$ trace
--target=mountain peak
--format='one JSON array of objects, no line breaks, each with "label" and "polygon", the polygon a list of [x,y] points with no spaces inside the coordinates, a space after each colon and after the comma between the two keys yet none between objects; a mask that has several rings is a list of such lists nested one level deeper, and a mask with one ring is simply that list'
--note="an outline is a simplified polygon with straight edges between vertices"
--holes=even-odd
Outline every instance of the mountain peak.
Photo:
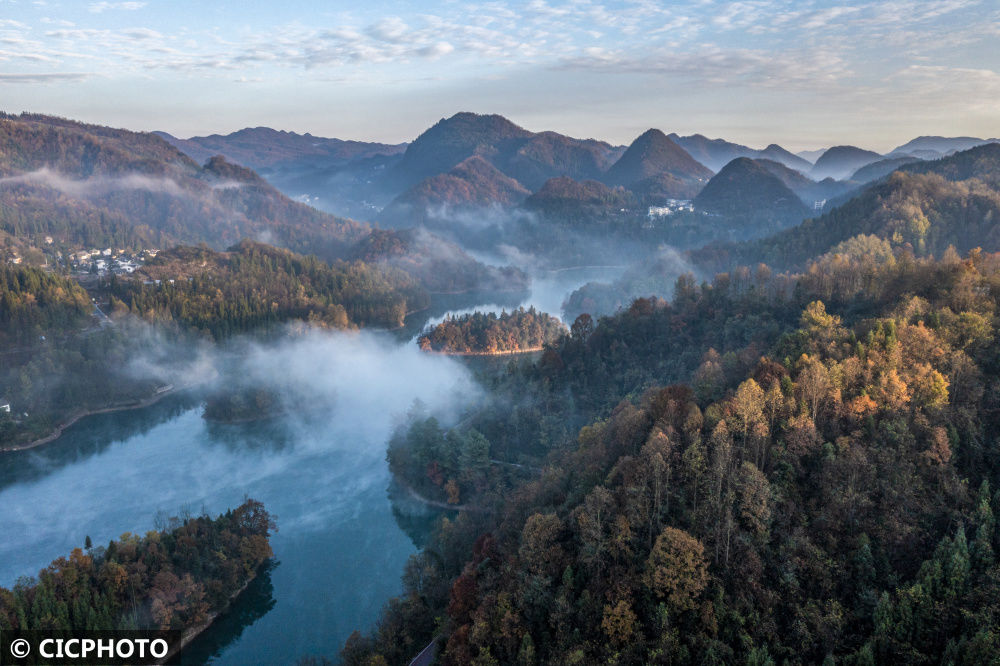
[{"label": "mountain peak", "polygon": [[810,174],[814,179],[820,180],[829,176],[839,180],[848,177],[858,169],[881,159],[881,154],[849,145],[838,145],[826,150],[816,161]]},{"label": "mountain peak", "polygon": [[628,187],[646,179],[664,174],[668,174],[674,178],[694,184],[711,177],[711,172],[695,160],[682,148],[661,131],[657,129],[649,129],[634,140],[622,156],[607,172],[604,179],[608,184]]},{"label": "mountain peak", "polygon": [[696,208],[709,212],[734,217],[746,216],[754,211],[767,211],[772,215],[785,219],[796,220],[806,216],[808,210],[793,191],[776,175],[769,170],[768,166],[748,157],[738,157],[729,162],[708,183],[694,200]]}]

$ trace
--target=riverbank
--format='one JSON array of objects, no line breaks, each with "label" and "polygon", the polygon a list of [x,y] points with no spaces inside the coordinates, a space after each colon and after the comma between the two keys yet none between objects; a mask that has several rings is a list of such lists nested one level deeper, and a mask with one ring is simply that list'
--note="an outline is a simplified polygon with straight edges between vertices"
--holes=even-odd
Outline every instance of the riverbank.
[{"label": "riverbank", "polygon": [[251,574],[243,585],[231,595],[223,608],[213,613],[209,613],[204,622],[184,630],[179,643],[172,647],[164,659],[156,663],[166,663],[178,656],[183,656],[183,650],[208,629],[221,617],[230,611],[233,605],[257,577],[262,568],[268,565],[268,560],[260,564]]},{"label": "riverbank", "polygon": [[144,408],[157,403],[165,397],[183,389],[189,388],[194,385],[189,384],[181,387],[170,385],[159,387],[153,395],[141,401],[125,403],[96,409],[78,411],[55,427],[51,433],[41,438],[32,441],[26,444],[9,446],[0,448],[0,453],[10,453],[32,449],[52,442],[61,437],[64,431],[83,418],[96,415]]},{"label": "riverbank", "polygon": [[541,352],[544,350],[544,346],[538,346],[525,349],[517,350],[510,350],[490,352],[460,352],[450,351],[420,350],[425,353],[435,355],[451,356],[474,357],[488,357],[505,356],[520,355]]},{"label": "riverbank", "polygon": [[450,504],[425,497],[403,479],[394,475],[394,481],[413,499],[424,504],[435,508],[458,511],[466,511],[474,513],[492,513],[492,509],[470,504]]}]

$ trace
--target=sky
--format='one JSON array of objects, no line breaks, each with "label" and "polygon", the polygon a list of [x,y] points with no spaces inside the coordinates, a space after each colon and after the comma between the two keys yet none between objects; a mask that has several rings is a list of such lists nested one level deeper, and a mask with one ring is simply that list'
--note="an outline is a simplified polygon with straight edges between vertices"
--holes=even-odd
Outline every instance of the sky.
[{"label": "sky", "polygon": [[847,4],[814,0],[677,1],[532,0],[528,2],[387,2],[176,0],[0,0],[0,110],[39,112],[136,130],[165,130],[181,138],[257,126],[356,140],[408,141],[441,118],[462,111],[502,114],[524,127],[626,144],[650,126],[687,135],[696,132],[759,147],[775,142],[795,151],[848,143],[884,152],[918,135],[1000,137],[1000,4],[995,0],[858,0]]}]

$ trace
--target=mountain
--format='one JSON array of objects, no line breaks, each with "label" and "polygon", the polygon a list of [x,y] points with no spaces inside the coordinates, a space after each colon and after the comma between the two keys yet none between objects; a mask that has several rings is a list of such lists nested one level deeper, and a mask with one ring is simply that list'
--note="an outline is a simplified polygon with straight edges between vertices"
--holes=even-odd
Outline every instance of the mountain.
[{"label": "mountain", "polygon": [[755,162],[777,177],[790,189],[794,192],[807,207],[813,208],[816,203],[836,197],[852,189],[854,185],[829,178],[817,182],[797,170],[788,167],[776,161],[765,159],[756,159]]},{"label": "mountain", "polygon": [[799,221],[811,212],[792,190],[766,167],[754,160],[743,157],[732,161],[710,180],[693,201],[696,210],[734,218],[744,218],[761,216],[775,219]]},{"label": "mountain", "polygon": [[221,250],[245,238],[264,239],[294,250],[336,257],[368,231],[365,225],[335,217],[291,200],[250,170],[216,157],[201,166],[157,135],[109,128],[34,114],[0,115],[0,214],[0,229],[23,242],[40,244],[45,235],[59,243],[77,247],[161,248],[177,243],[206,243]]},{"label": "mountain", "polygon": [[648,179],[665,175],[671,178],[666,196],[683,199],[692,198],[712,175],[710,171],[659,130],[651,128],[636,139],[604,175],[603,180],[606,184],[624,186],[629,188]]},{"label": "mountain", "polygon": [[760,152],[749,147],[719,139],[710,139],[700,134],[683,137],[672,132],[668,137],[687,152],[696,160],[703,165],[716,172],[737,157],[756,157]]},{"label": "mountain", "polygon": [[829,149],[823,148],[821,149],[812,150],[804,151],[799,151],[795,155],[805,160],[811,164],[814,164],[817,159],[822,156],[823,153]]},{"label": "mountain", "polygon": [[344,140],[276,130],[268,127],[244,128],[227,135],[194,136],[188,139],[179,139],[165,132],[153,132],[200,163],[215,155],[223,155],[227,160],[258,170],[272,168],[285,163],[306,160],[312,163],[341,164],[378,155],[391,155],[404,152],[406,144],[386,144]]},{"label": "mountain", "polygon": [[935,161],[919,161],[905,164],[887,178],[871,185],[849,200],[817,218],[807,220],[798,226],[760,240],[705,248],[693,253],[695,261],[706,270],[726,270],[732,265],[764,262],[778,269],[801,268],[809,261],[858,236],[871,237],[890,248],[910,248],[918,255],[941,256],[950,245],[963,254],[978,246],[989,252],[1000,251],[1000,144],[987,144]]},{"label": "mountain", "polygon": [[761,158],[772,160],[781,163],[790,168],[807,173],[812,167],[811,163],[775,144],[771,144],[761,151],[742,145],[719,139],[709,139],[700,134],[683,137],[673,133],[667,136],[687,152],[696,160],[716,173],[727,164],[738,157]]},{"label": "mountain", "polygon": [[505,175],[486,160],[477,155],[465,159],[446,173],[432,176],[415,185],[391,202],[378,217],[382,221],[400,223],[404,226],[410,226],[424,221],[428,214],[444,208],[456,209],[494,206],[495,205],[508,206],[520,203],[531,193],[517,181]]},{"label": "mountain", "polygon": [[920,136],[896,148],[888,154],[889,156],[906,155],[917,155],[919,151],[932,151],[942,156],[954,152],[964,151],[995,140],[987,140],[971,137]]},{"label": "mountain", "polygon": [[804,173],[808,173],[811,169],[813,164],[776,144],[770,144],[763,150],[758,152],[755,157],[774,161],[780,163],[789,168]]},{"label": "mountain", "polygon": [[951,181],[962,181],[972,179],[977,179],[988,183],[995,187],[1000,187],[1000,143],[992,142],[933,161],[912,162],[901,167],[901,171],[920,174],[929,173],[937,174]]},{"label": "mountain", "polygon": [[819,180],[830,177],[840,180],[846,178],[860,168],[880,159],[881,155],[877,153],[852,146],[836,146],[827,150],[818,158],[809,174],[813,178]]},{"label": "mountain", "polygon": [[622,153],[625,148],[612,146],[608,143],[591,139],[576,139],[553,132],[541,132],[531,137],[510,154],[498,155],[496,161],[499,168],[531,190],[538,190],[548,179],[565,175],[578,180],[598,179]]},{"label": "mountain", "polygon": [[860,183],[867,183],[883,177],[891,173],[904,165],[919,161],[920,158],[912,156],[903,156],[884,159],[872,163],[860,168],[851,175],[848,180]]},{"label": "mountain", "polygon": [[469,157],[478,156],[489,162],[506,175],[520,182],[529,189],[536,189],[550,178],[565,175],[578,179],[597,178],[620,155],[621,149],[601,141],[576,139],[553,132],[535,133],[520,127],[500,115],[484,115],[462,112],[440,121],[423,133],[408,146],[399,164],[392,168],[383,180],[383,187],[402,191],[425,179],[447,171]]},{"label": "mountain", "polygon": [[500,115],[480,115],[462,111],[447,119],[442,119],[415,139],[407,148],[400,162],[387,177],[390,185],[404,190],[425,179],[448,171],[457,164],[474,155],[489,159],[501,153],[514,151],[533,135],[530,131],[523,129]]}]

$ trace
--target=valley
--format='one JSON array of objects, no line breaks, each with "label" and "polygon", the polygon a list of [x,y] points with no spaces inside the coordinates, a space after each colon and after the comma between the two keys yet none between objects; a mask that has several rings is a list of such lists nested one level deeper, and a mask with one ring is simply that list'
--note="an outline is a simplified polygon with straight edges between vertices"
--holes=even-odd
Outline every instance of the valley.
[{"label": "valley", "polygon": [[[0,338],[5,346],[0,381],[0,501],[7,509],[1,563],[0,626],[78,627],[90,621],[201,630],[183,653],[193,664],[337,658],[348,664],[406,663],[429,645],[447,663],[688,663],[695,654],[731,661],[880,663],[911,658],[969,660],[996,644],[993,601],[982,599],[996,575],[997,448],[994,440],[1000,196],[1000,143],[970,138],[922,137],[884,154],[844,145],[807,159],[772,143],[764,149],[650,129],[626,145],[524,129],[503,117],[462,112],[441,120],[406,144],[349,141],[261,128],[187,139],[115,129],[35,114],[0,117]],[[139,598],[113,597],[117,552],[169,543],[251,497],[266,506],[279,530],[248,531],[256,555],[239,577],[208,552],[174,551],[169,577],[133,567]],[[81,568],[93,567],[94,594],[64,584]],[[933,616],[946,640],[924,631]],[[231,609],[216,604],[236,585]]]}]

